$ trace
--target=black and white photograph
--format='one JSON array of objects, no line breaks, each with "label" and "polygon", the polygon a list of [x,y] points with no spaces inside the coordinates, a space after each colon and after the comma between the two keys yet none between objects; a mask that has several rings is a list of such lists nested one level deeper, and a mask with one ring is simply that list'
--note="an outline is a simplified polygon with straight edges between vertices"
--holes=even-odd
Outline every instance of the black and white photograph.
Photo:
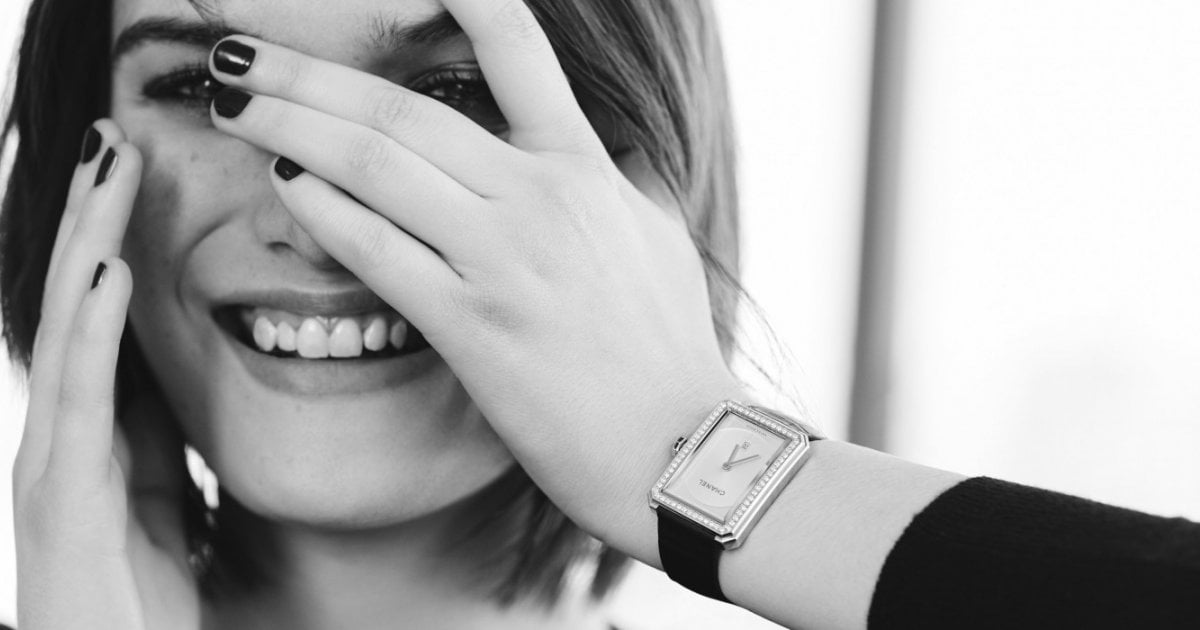
[{"label": "black and white photograph", "polygon": [[1200,2],[1177,0],[0,0],[0,630],[369,630],[1200,629]]}]

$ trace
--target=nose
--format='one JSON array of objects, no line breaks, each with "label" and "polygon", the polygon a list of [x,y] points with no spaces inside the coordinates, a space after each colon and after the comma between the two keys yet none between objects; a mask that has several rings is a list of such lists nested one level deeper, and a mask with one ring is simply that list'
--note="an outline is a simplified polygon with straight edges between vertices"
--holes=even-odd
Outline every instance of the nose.
[{"label": "nose", "polygon": [[254,216],[254,229],[258,238],[276,255],[294,257],[308,266],[320,271],[329,272],[346,272],[345,267],[320,246],[318,242],[297,222],[273,193],[270,202],[261,206]]}]

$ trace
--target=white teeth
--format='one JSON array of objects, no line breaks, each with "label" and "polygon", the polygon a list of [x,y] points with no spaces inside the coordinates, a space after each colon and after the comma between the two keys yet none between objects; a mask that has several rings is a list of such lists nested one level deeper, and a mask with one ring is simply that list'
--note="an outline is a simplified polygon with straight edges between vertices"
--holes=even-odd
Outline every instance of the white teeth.
[{"label": "white teeth", "polygon": [[401,320],[392,325],[389,335],[389,341],[394,348],[401,349],[405,343],[408,333],[406,321]]},{"label": "white teeth", "polygon": [[359,358],[368,353],[388,351],[389,346],[402,350],[411,334],[410,324],[396,313],[382,311],[371,313],[340,315],[301,315],[285,311],[258,307],[249,309],[243,314],[244,320],[250,327],[253,341],[250,345],[265,353],[270,353],[276,350],[283,353],[295,353],[304,359]]},{"label": "white teeth", "polygon": [[277,331],[275,326],[268,320],[264,317],[258,317],[255,321],[253,329],[253,339],[261,351],[268,352],[274,350],[277,339]]},{"label": "white teeth", "polygon": [[386,347],[388,340],[388,329],[386,321],[383,317],[374,317],[370,322],[362,335],[362,342],[367,350],[378,351]]},{"label": "white teeth", "polygon": [[339,319],[336,324],[328,339],[329,356],[343,358],[362,356],[364,341],[362,332],[358,323],[352,319]]},{"label": "white teeth", "polygon": [[280,351],[292,352],[297,350],[297,337],[295,329],[288,322],[281,322],[277,328],[277,337],[276,342]]},{"label": "white teeth", "polygon": [[311,318],[306,318],[296,333],[296,350],[302,358],[325,358],[329,356],[329,337],[325,327],[318,320]]}]

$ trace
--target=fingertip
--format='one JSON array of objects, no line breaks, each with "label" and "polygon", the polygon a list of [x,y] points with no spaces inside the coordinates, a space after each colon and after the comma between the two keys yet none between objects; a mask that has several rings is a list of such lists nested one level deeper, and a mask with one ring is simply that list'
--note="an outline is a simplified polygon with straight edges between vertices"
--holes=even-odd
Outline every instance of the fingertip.
[{"label": "fingertip", "polygon": [[124,327],[129,301],[132,291],[132,279],[129,267],[120,257],[109,257],[98,263],[96,276],[99,280],[85,298],[85,304],[81,306],[81,315],[89,311],[92,321],[88,327],[98,331],[103,335],[114,334],[119,337]]},{"label": "fingertip", "polygon": [[93,275],[91,288],[94,290],[102,283],[107,267],[106,263],[102,261],[97,266]]},{"label": "fingertip", "polygon": [[235,35],[220,40],[210,51],[209,60],[210,69],[215,73],[236,77],[242,76],[248,72],[256,56],[256,47],[243,37]]},{"label": "fingertip", "polygon": [[142,165],[142,155],[140,150],[133,144],[124,140],[122,142],[113,146],[123,164],[125,164],[124,170],[128,172],[133,172],[140,173]]},{"label": "fingertip", "polygon": [[124,141],[113,145],[106,149],[99,163],[93,185],[96,189],[115,177],[126,180],[140,176],[142,167],[142,157],[140,151],[132,144]]},{"label": "fingertip", "polygon": [[116,145],[125,142],[126,138],[123,130],[112,118],[100,118],[92,123],[92,127],[98,131],[103,138],[103,145],[106,146]]},{"label": "fingertip", "polygon": [[[113,148],[125,142],[124,132],[112,119],[102,118],[94,121],[86,128],[81,140],[81,146],[76,169],[76,178],[83,176],[94,186],[94,180],[107,178],[99,178],[98,173],[104,172],[103,160]],[[96,169],[97,175],[93,175],[91,169]]]},{"label": "fingertip", "polygon": [[293,161],[285,157],[281,156],[275,161],[273,169],[276,175],[285,182],[289,182],[305,172],[305,169]]},{"label": "fingertip", "polygon": [[115,293],[119,296],[126,296],[130,293],[132,282],[131,272],[127,264],[119,257],[113,256],[100,261],[93,271],[91,293]]}]

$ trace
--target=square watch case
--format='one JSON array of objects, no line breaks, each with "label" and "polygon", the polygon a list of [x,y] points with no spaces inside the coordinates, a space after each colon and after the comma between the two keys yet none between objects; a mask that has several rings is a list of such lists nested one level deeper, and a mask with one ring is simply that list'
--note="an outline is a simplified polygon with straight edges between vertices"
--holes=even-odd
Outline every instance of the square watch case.
[{"label": "square watch case", "polygon": [[735,549],[742,544],[751,529],[782,488],[795,474],[810,454],[810,441],[821,437],[798,421],[762,407],[745,405],[731,400],[726,400],[718,404],[690,438],[679,438],[674,445],[675,456],[649,493],[650,506],[657,510],[667,509],[710,534],[726,549]]}]

